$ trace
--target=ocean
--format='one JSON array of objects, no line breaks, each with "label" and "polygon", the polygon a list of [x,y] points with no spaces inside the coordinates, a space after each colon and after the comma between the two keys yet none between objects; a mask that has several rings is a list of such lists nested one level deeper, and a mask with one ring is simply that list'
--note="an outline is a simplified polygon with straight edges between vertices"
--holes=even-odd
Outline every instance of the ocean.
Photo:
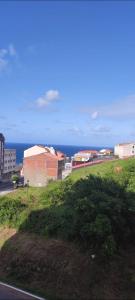
[{"label": "ocean", "polygon": [[[63,145],[55,145],[51,144],[53,145],[45,145],[48,146],[52,146],[57,150],[61,151],[62,152],[68,156],[70,157],[74,155],[76,153],[81,150],[85,150],[89,149],[94,150],[99,150],[105,148],[109,148],[104,146],[103,147],[85,146]],[[24,150],[28,149],[28,148],[33,146],[36,144],[20,143],[5,143],[5,148],[14,149],[16,149],[16,163],[19,164],[23,162],[23,156]]]}]

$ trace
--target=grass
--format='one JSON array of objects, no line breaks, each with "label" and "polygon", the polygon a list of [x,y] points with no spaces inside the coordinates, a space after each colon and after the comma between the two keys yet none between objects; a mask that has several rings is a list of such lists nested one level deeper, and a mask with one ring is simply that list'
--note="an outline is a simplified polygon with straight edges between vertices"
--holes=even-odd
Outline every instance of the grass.
[{"label": "grass", "polygon": [[116,167],[121,166],[123,168],[125,168],[131,164],[135,163],[135,159],[134,158],[130,158],[132,159],[125,160],[107,161],[100,164],[95,165],[83,168],[78,169],[80,170],[75,170],[71,173],[70,178],[75,181],[79,180],[80,178],[84,178],[89,175],[91,174],[95,175],[104,176],[106,174],[111,174],[111,173]]},{"label": "grass", "polygon": [[[97,175],[101,177],[110,177],[114,173],[116,181],[121,179],[115,174],[115,170],[122,168],[125,172],[126,169],[135,165],[135,159],[130,158],[132,159],[124,160],[109,161],[101,164],[88,167],[73,171],[68,178],[62,181],[51,182],[47,187],[39,187],[19,188],[13,192],[6,195],[0,198],[3,204],[5,200],[5,202],[10,206],[7,201],[16,201],[20,202],[20,206],[24,205],[23,209],[20,210],[20,214],[18,214],[18,218],[11,220],[11,216],[7,224],[8,225],[13,228],[20,229],[19,228],[23,222],[24,224],[28,217],[32,212],[37,211],[49,209],[50,206],[56,202],[61,204],[60,198],[64,188],[67,192],[66,187],[66,183],[69,178],[72,182],[71,185],[76,182],[82,178],[86,178],[89,174]],[[135,192],[135,181],[133,175],[130,180],[132,192]],[[63,213],[62,208],[58,210],[60,214]],[[9,211],[6,215],[10,216]],[[129,176],[129,174],[126,175]],[[65,181],[65,186],[64,184]],[[129,187],[130,189],[130,184]]]},{"label": "grass", "polygon": [[[106,175],[104,174],[111,174],[111,173],[115,168],[116,167],[120,166],[123,168],[125,168],[131,164],[135,163],[135,159],[131,158],[132,159],[124,160],[109,161],[96,165],[87,167],[78,169],[79,170],[75,170],[67,177],[74,181],[76,181],[80,179],[80,178],[84,178],[91,174],[95,175],[104,176]],[[33,207],[36,207],[36,205],[39,205],[39,199],[41,199],[47,194],[53,190],[58,187],[61,182],[62,181],[55,181],[57,182],[52,182],[46,187],[29,187],[28,190],[26,186],[26,188],[19,188],[14,192],[7,194],[4,198],[18,199],[19,198],[28,203],[28,204],[33,203]],[[50,203],[46,203],[47,206]]]},{"label": "grass", "polygon": [[[27,208],[28,211],[32,211],[35,210],[49,207],[51,203],[50,199],[50,195],[56,191],[60,186],[61,188],[61,181],[55,181],[57,182],[52,182],[46,187],[35,187],[23,188],[19,188],[14,192],[10,193],[5,196],[1,197],[0,199],[9,199],[20,200],[22,204],[26,204]],[[110,176],[114,173],[114,170],[120,167],[124,170],[131,165],[131,166],[135,164],[135,159],[131,158],[132,159],[125,160],[109,161],[101,164],[88,167],[82,168],[78,170],[74,170],[68,177],[65,181],[65,183],[67,179],[71,179],[73,183],[74,182],[75,182],[82,178],[85,178],[91,174],[101,176],[101,177]]]},{"label": "grass", "polygon": [[[130,300],[135,300],[134,279],[134,267],[135,263],[134,254],[134,247],[129,248],[127,252],[125,249],[112,261],[107,260],[107,264],[101,261],[99,262],[97,258],[93,261],[91,258],[91,249],[88,249],[88,253],[79,250],[78,246],[55,235],[51,238],[45,234],[44,228],[48,226],[51,220],[54,224],[53,230],[55,230],[60,220],[65,223],[60,223],[61,229],[65,228],[70,229],[72,213],[72,208],[70,207],[71,211],[71,215],[66,214],[68,206],[62,206],[61,193],[66,198],[68,187],[72,189],[72,184],[76,184],[81,178],[85,178],[91,174],[104,178],[114,177],[117,182],[123,182],[123,173],[125,181],[130,175],[130,180],[128,184],[128,189],[135,193],[135,159],[131,159],[125,160],[110,161],[100,164],[84,168],[74,171],[63,181],[52,182],[46,187],[40,187],[19,188],[12,193],[0,198],[1,203],[7,203],[8,211],[7,209],[8,222],[0,227],[0,279],[4,278],[9,283],[14,283],[18,286],[40,293],[45,296],[50,300],[54,300],[58,299],[63,300],[73,299],[84,300],[95,299],[99,300],[118,299],[127,300],[130,294]],[[12,214],[10,214],[10,201],[15,202],[13,209],[17,207],[17,202],[24,205],[16,218],[12,218]],[[82,201],[80,208],[87,203],[80,197]],[[84,192],[84,184],[80,193],[81,197]],[[23,231],[20,229],[22,224],[26,224]],[[75,195],[71,193],[74,201],[76,201]],[[72,182],[71,187],[68,179]],[[75,194],[80,192],[76,189]],[[88,210],[84,207],[86,214]],[[101,224],[97,222],[97,227]],[[81,188],[78,184],[77,189]],[[86,193],[88,188],[86,184]],[[94,184],[95,192],[97,191]]]}]

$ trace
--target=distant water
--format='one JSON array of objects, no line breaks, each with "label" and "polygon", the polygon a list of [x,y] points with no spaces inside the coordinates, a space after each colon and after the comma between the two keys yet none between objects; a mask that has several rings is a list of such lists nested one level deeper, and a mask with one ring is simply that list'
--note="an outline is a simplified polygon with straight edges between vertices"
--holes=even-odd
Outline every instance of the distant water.
[{"label": "distant water", "polygon": [[[70,157],[74,155],[76,153],[81,150],[85,150],[89,149],[94,150],[99,150],[105,148],[109,148],[104,146],[103,147],[85,146],[80,146],[58,145],[45,145],[48,146],[52,146],[57,150],[61,151],[62,152],[68,156]],[[6,148],[15,149],[16,149],[16,153],[17,159],[16,161],[18,165],[19,164],[23,162],[23,156],[24,150],[28,149],[30,147],[36,145],[34,144],[16,143],[6,143],[5,146]]]}]

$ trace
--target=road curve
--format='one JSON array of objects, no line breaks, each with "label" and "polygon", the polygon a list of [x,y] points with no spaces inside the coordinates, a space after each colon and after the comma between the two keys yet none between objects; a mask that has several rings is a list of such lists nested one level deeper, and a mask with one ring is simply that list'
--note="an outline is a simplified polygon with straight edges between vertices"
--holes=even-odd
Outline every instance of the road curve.
[{"label": "road curve", "polygon": [[37,300],[35,299],[40,300],[45,300],[45,299],[34,295],[30,293],[24,291],[20,289],[16,288],[4,283],[0,282],[0,300]]}]

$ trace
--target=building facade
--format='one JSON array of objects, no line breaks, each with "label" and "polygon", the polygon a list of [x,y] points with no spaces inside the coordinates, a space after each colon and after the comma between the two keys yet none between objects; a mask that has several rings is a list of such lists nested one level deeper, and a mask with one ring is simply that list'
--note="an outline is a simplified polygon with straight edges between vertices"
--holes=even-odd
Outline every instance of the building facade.
[{"label": "building facade", "polygon": [[98,156],[98,151],[94,150],[82,150],[77,153],[75,154],[74,155],[72,159],[72,165],[75,166],[75,165],[88,162],[92,160]]},{"label": "building facade", "polygon": [[1,180],[4,169],[4,149],[5,139],[2,133],[0,133],[0,178]]},{"label": "building facade", "polygon": [[55,151],[55,149],[51,147],[45,147],[36,145],[24,151],[23,170],[24,182],[25,184],[29,183],[30,186],[46,186],[50,180],[53,180],[62,179],[62,175],[63,167],[64,156],[62,153]]},{"label": "building facade", "polygon": [[102,149],[100,150],[98,155],[100,156],[101,154],[101,156],[104,155],[104,156],[113,155],[113,150],[109,149]]},{"label": "building facade", "polygon": [[16,150],[14,149],[4,149],[4,172],[3,170],[4,175],[7,174],[8,176],[8,174],[10,175],[11,174],[15,171],[16,167]]},{"label": "building facade", "polygon": [[119,158],[123,158],[135,156],[135,142],[131,143],[125,143],[116,145],[114,149],[114,154],[119,156]]}]

